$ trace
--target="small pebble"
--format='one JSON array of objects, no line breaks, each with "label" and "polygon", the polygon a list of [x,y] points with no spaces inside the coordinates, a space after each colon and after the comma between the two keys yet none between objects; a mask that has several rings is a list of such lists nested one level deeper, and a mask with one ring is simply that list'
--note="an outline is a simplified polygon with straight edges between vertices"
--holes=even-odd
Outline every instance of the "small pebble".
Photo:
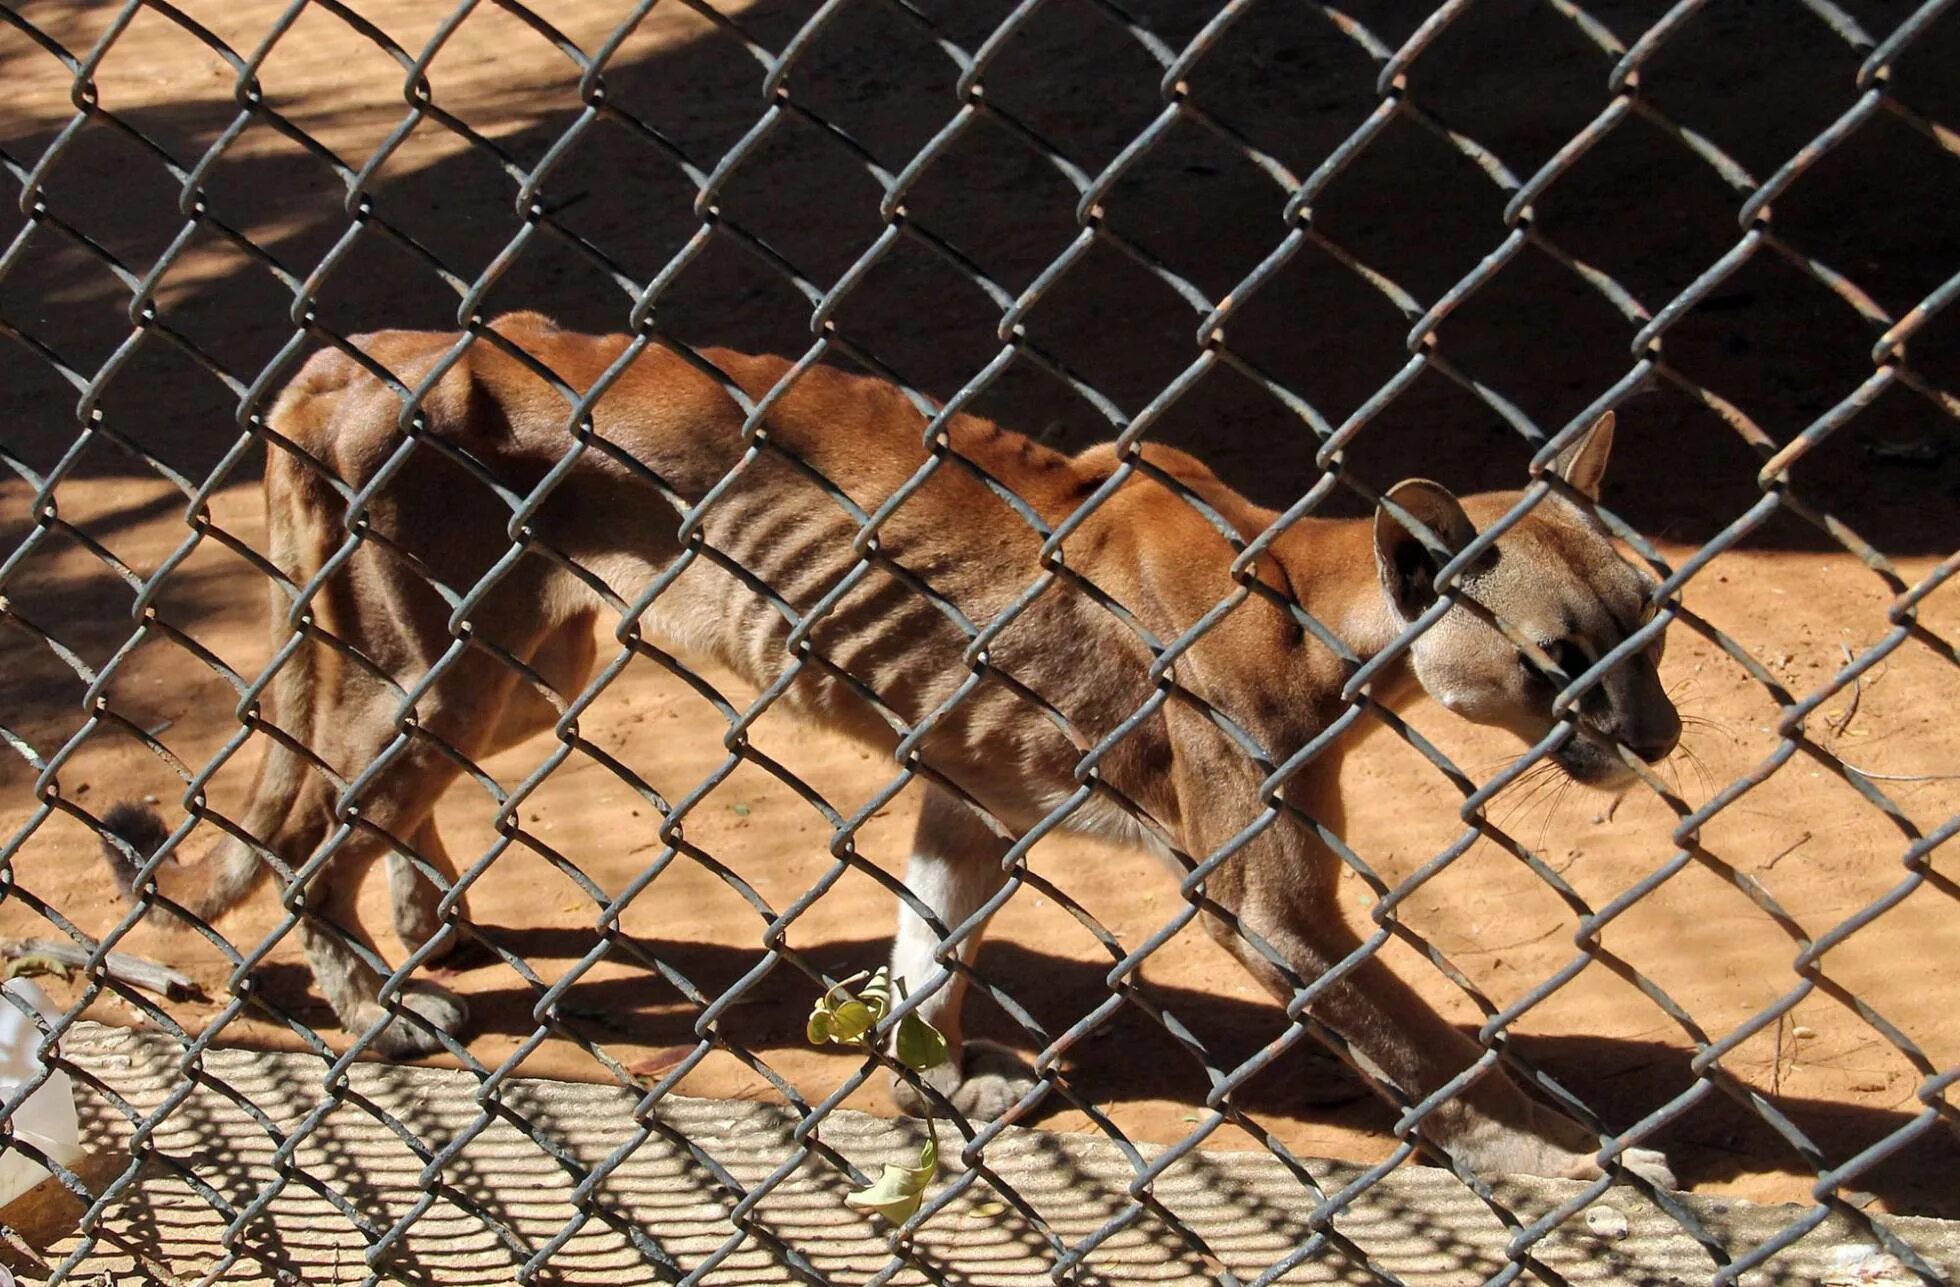
[{"label": "small pebble", "polygon": [[159,803],[159,797],[153,793],[146,793],[142,798],[144,803],[151,805],[155,805]]},{"label": "small pebble", "polygon": [[1627,1218],[1617,1209],[1607,1204],[1595,1204],[1585,1211],[1585,1222],[1589,1230],[1598,1237],[1614,1240],[1623,1240],[1630,1234]]},{"label": "small pebble", "polygon": [[1829,1259],[1830,1267],[1822,1281],[1828,1287],[1909,1287],[1919,1281],[1918,1276],[1909,1272],[1897,1258],[1874,1247],[1854,1244],[1847,1244],[1832,1248]]},{"label": "small pebble", "polygon": [[1792,1028],[1792,1034],[1796,1039],[1806,1040],[1815,1038],[1817,1035],[1816,1031],[1809,1027],[1800,1025]]}]

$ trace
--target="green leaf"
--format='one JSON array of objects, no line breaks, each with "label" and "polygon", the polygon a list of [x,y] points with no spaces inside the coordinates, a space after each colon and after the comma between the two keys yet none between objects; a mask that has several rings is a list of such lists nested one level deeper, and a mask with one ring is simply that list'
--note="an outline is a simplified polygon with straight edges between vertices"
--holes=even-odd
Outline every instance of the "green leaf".
[{"label": "green leaf", "polygon": [[894,1225],[901,1224],[917,1212],[923,1201],[924,1182],[917,1179],[917,1172],[896,1166],[886,1165],[879,1180],[865,1189],[847,1194],[844,1200],[846,1204],[859,1209],[876,1212]]},{"label": "green leaf", "polygon": [[830,1013],[830,1031],[828,1039],[839,1044],[846,1044],[857,1041],[875,1025],[876,1017],[871,1008],[860,1000],[852,999],[835,1006]]},{"label": "green leaf", "polygon": [[892,987],[887,968],[881,966],[871,975],[859,992],[858,997],[874,1013],[874,1021],[882,1021],[890,1008]]},{"label": "green leaf", "polygon": [[876,1022],[878,1016],[850,993],[851,986],[871,977],[868,972],[860,972],[836,984],[816,1002],[806,1026],[806,1037],[813,1044],[848,1044],[860,1041],[863,1036]]},{"label": "green leaf", "polygon": [[915,1214],[922,1204],[925,1191],[936,1173],[936,1140],[928,1140],[922,1151],[918,1166],[910,1168],[886,1164],[878,1180],[865,1189],[846,1195],[847,1205],[863,1210],[874,1211],[894,1225],[901,1224]]},{"label": "green leaf", "polygon": [[9,963],[4,972],[6,978],[41,975],[58,977],[65,981],[71,977],[71,968],[63,962],[43,953],[29,952],[17,957]]},{"label": "green leaf", "polygon": [[900,1020],[894,1050],[899,1061],[915,1071],[923,1072],[948,1062],[948,1045],[945,1036],[914,1012],[906,1015]]}]

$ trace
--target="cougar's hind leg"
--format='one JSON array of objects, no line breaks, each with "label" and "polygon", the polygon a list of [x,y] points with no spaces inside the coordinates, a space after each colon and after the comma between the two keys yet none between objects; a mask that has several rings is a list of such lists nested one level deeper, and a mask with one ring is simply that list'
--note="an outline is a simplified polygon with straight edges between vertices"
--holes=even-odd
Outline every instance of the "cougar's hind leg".
[{"label": "cougar's hind leg", "polygon": [[[595,659],[594,612],[581,612],[546,635],[527,661],[531,668],[567,705],[577,698],[589,678]],[[390,849],[386,861],[395,931],[411,951],[430,941],[442,924],[437,908],[444,892],[402,852]],[[559,720],[559,708],[527,682],[514,678],[508,700],[482,754],[494,755],[551,728]],[[411,841],[417,856],[452,886],[458,878],[458,869],[442,841],[433,812],[421,824]],[[466,943],[460,935],[453,935],[426,963],[456,963],[457,949]],[[467,897],[459,910],[460,919],[468,920]]]},{"label": "cougar's hind leg", "polygon": [[[438,740],[474,759],[507,692],[508,672],[490,658],[465,655],[417,705],[422,715],[412,740],[355,802],[361,823],[307,884],[300,938],[319,985],[344,1027],[357,1034],[387,1020],[373,1041],[376,1051],[393,1058],[411,1058],[440,1049],[441,1041],[424,1025],[389,1013],[377,1000],[386,964],[359,913],[359,889],[376,859],[387,855],[391,871],[391,908],[396,927],[401,930],[405,905],[413,910],[414,929],[435,932],[435,887],[395,851],[397,843],[409,845],[447,877],[454,876],[430,816],[434,805],[459,770]],[[342,725],[340,742],[345,764],[366,768],[395,740],[396,695],[377,693],[361,704],[361,715]],[[417,980],[406,987],[400,1003],[433,1027],[454,1034],[461,1030],[468,1013],[461,1000],[437,985]],[[330,810],[331,799],[322,802],[321,813]],[[407,872],[395,878],[396,863]]]},{"label": "cougar's hind leg", "polygon": [[[413,952],[435,937],[443,922],[437,910],[444,892],[400,850],[390,849],[385,857],[394,929],[404,946]],[[410,841],[417,857],[437,872],[448,886],[454,884],[459,873],[444,846],[432,812],[419,826]],[[450,959],[462,941],[454,934],[424,960],[431,965]],[[459,918],[467,919],[466,909],[459,909]]]},{"label": "cougar's hind leg", "polygon": [[[359,897],[364,878],[376,860],[393,849],[396,841],[412,845],[420,836],[433,804],[456,773],[455,765],[420,732],[353,803],[359,822],[305,882],[298,936],[319,987],[345,1029],[357,1034],[388,1020],[372,1044],[379,1053],[396,1058],[414,1057],[441,1047],[434,1034],[409,1021],[390,1017],[377,999],[387,965],[359,914]],[[338,685],[329,719],[316,720],[331,745],[327,760],[349,779],[367,769],[396,740],[395,713],[400,696],[379,683]],[[338,790],[321,776],[311,778],[300,811],[315,822],[313,844],[284,856],[295,866],[305,864],[336,825],[332,812]],[[446,1032],[459,1031],[467,1013],[459,1000],[440,989],[418,982],[403,996],[403,1004]],[[468,749],[468,729],[438,718],[430,732]],[[439,703],[432,699],[422,704],[425,714]],[[484,697],[493,703],[498,696],[493,689]],[[458,671],[482,668],[458,665]]]},{"label": "cougar's hind leg", "polygon": [[[942,790],[928,786],[905,882],[949,932],[974,915],[1007,881],[1000,861],[1008,846],[965,805]],[[1034,1085],[1033,1069],[1016,1054],[994,1043],[964,1041],[961,1014],[968,979],[956,971],[916,1012],[947,1037],[948,1062],[921,1075],[970,1119],[997,1119]],[[901,906],[891,969],[892,978],[915,996],[943,970],[936,958],[943,944],[938,932],[907,906]],[[909,1083],[894,1077],[891,1091],[900,1111],[923,1116],[931,1104]],[[977,950],[981,935],[976,932],[961,942],[957,959],[970,964]]]},{"label": "cougar's hind leg", "polygon": [[[365,770],[397,736],[395,720],[401,694],[369,669],[376,664],[405,673],[405,658],[420,654],[433,661],[447,635],[400,600],[397,586],[369,554],[356,560],[358,575],[345,575],[324,585],[313,603],[316,618],[358,644],[365,666],[316,640],[298,651],[274,680],[267,716],[309,753],[306,757],[276,740],[267,750],[244,822],[293,871],[302,870],[337,825],[333,811],[339,789],[319,765],[348,782]],[[307,879],[297,935],[319,987],[343,1027],[358,1033],[385,1017],[378,1003],[380,955],[358,920],[358,898],[362,879],[376,856],[393,847],[384,837],[363,828],[344,838],[329,859]],[[356,803],[362,818],[395,836],[412,837],[456,769],[425,744],[412,746]],[[459,1000],[419,983],[403,1002],[448,1032],[460,1028],[466,1014]],[[429,1032],[396,1019],[376,1038],[375,1049],[397,1058],[426,1053],[440,1044]],[[269,487],[269,499],[286,528],[314,515],[302,499]],[[274,646],[282,643],[280,600],[274,595]],[[387,622],[385,634],[367,623]],[[432,695],[430,710],[443,704]]]},{"label": "cougar's hind leg", "polygon": [[[436,683],[418,691],[411,723],[398,726],[405,691],[420,684],[451,643],[445,606],[411,578],[412,572],[376,553],[362,551],[350,565],[352,576],[332,586],[331,621],[358,641],[362,662],[344,659],[331,668],[333,682],[319,686],[312,726],[324,759],[348,782],[367,772],[407,732],[408,738],[351,803],[360,822],[308,883],[300,937],[321,989],[345,1027],[359,1034],[385,1021],[372,1047],[390,1058],[412,1058],[441,1048],[433,1029],[458,1033],[468,1014],[462,1002],[444,989],[418,979],[405,988],[399,1004],[419,1015],[420,1021],[389,1015],[377,997],[387,965],[359,914],[359,885],[379,857],[406,870],[392,882],[391,917],[399,929],[405,904],[415,931],[435,932],[434,886],[394,849],[412,847],[447,877],[452,873],[430,813],[465,761],[481,760],[512,692],[515,675],[489,648],[471,648],[450,659]],[[471,624],[478,638],[496,641],[497,648],[525,656],[543,632],[542,624],[512,627],[510,615],[486,612]],[[313,813],[331,826],[334,787],[316,778],[320,800]]]},{"label": "cougar's hind leg", "polygon": [[382,1023],[371,1047],[388,1058],[414,1058],[440,1049],[442,1044],[431,1028],[457,1035],[467,1021],[467,1006],[450,991],[418,979],[407,984],[400,999],[401,1008],[413,1012],[416,1019],[395,1015],[378,1000],[386,965],[359,919],[358,898],[363,876],[374,859],[372,843],[350,839],[348,846],[361,845],[367,852],[339,853],[310,885],[298,934],[317,982],[343,1028],[357,1036]]},{"label": "cougar's hind leg", "polygon": [[[455,1030],[465,1019],[462,1004],[444,991],[418,981],[399,999],[420,1021],[391,1016],[377,1003],[384,963],[358,914],[358,885],[375,860],[397,847],[424,847],[433,871],[444,849],[427,822],[438,798],[465,763],[479,762],[494,742],[518,678],[506,659],[527,658],[577,610],[574,597],[558,592],[547,559],[522,559],[483,581],[509,547],[508,512],[447,455],[429,448],[413,451],[368,499],[362,538],[345,561],[334,561],[348,534],[344,491],[329,480],[367,489],[400,446],[399,398],[344,353],[326,352],[309,360],[272,412],[273,425],[302,450],[268,452],[266,493],[274,559],[293,585],[309,585],[328,567],[333,572],[310,592],[306,715],[287,727],[330,768],[295,814],[310,819],[312,845],[279,850],[287,862],[303,863],[335,822],[333,778],[363,785],[349,804],[359,824],[307,883],[300,935],[323,991],[348,1027],[376,1029],[375,1048],[399,1057],[423,1053],[439,1045],[429,1028]],[[509,377],[495,387],[476,369],[481,361],[507,378],[516,366],[479,344],[423,392],[424,434],[464,440],[494,474],[530,467],[521,457],[560,450],[550,430],[540,442],[502,415],[499,399],[515,397]],[[354,339],[370,358],[412,385],[429,372],[449,340],[422,334],[389,332]],[[411,863],[396,884],[411,935],[434,928],[426,883]],[[274,645],[286,642],[288,610],[274,598]],[[570,502],[557,506],[563,517],[586,512]],[[463,596],[471,605],[463,621],[454,618]]]}]

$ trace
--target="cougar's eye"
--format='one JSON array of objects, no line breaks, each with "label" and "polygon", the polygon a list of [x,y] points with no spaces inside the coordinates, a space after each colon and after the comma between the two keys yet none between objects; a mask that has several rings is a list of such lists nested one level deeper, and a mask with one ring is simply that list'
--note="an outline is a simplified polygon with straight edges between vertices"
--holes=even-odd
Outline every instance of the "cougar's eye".
[{"label": "cougar's eye", "polygon": [[[1592,660],[1580,646],[1570,640],[1561,639],[1540,644],[1541,648],[1564,673],[1569,678],[1575,678],[1592,665]],[[1529,673],[1538,674],[1539,669],[1528,655],[1519,653],[1519,665]]]},{"label": "cougar's eye", "polygon": [[[1666,630],[1657,633],[1646,649],[1648,656],[1655,665],[1659,665],[1665,650]],[[1659,612],[1658,605],[1649,604],[1642,615],[1640,623],[1641,628],[1650,625]]]}]

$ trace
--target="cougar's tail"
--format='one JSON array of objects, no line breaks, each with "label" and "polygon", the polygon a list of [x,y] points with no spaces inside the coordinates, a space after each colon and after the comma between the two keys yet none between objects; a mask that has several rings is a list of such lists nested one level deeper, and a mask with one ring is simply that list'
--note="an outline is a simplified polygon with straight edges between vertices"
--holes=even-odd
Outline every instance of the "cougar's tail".
[{"label": "cougar's tail", "polygon": [[[210,920],[240,902],[266,874],[266,867],[251,848],[226,834],[198,863],[181,865],[174,856],[156,869],[153,878],[162,896],[202,920]],[[146,805],[128,801],[114,805],[103,819],[105,827],[128,844],[136,853],[148,857],[164,842],[170,832],[159,815]],[[126,897],[132,894],[138,869],[127,854],[104,836],[101,847],[118,886]]]}]

